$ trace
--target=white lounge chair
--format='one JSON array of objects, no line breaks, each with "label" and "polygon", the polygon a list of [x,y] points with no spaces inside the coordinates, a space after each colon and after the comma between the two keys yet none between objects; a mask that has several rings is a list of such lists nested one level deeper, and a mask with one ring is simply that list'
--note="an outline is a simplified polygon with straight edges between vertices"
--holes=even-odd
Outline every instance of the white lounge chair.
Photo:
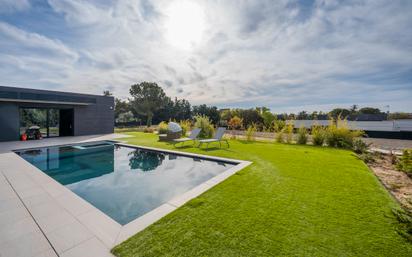
[{"label": "white lounge chair", "polygon": [[200,128],[196,128],[192,130],[189,136],[189,137],[174,139],[173,141],[174,145],[179,144],[177,143],[182,143],[183,146],[184,142],[191,141],[193,141],[193,144],[195,144],[195,142],[201,130]]},{"label": "white lounge chair", "polygon": [[230,147],[228,140],[224,139],[223,140],[223,136],[226,130],[226,128],[222,127],[218,127],[216,131],[214,137],[210,139],[207,139],[199,140],[199,144],[198,147],[200,148],[203,143],[206,143],[207,147],[205,148],[208,148],[208,145],[213,142],[219,142],[221,148],[222,145],[221,144],[222,141],[225,141],[228,147]]}]

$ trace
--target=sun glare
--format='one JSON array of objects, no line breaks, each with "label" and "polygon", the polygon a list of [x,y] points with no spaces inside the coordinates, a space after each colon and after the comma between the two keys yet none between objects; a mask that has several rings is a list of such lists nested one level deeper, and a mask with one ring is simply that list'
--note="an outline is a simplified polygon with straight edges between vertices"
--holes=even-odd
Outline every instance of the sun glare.
[{"label": "sun glare", "polygon": [[188,50],[198,45],[201,41],[205,25],[204,12],[201,6],[195,2],[183,1],[178,1],[172,2],[167,10],[166,15],[167,15],[166,28],[166,37],[169,43],[174,46],[186,50]]}]

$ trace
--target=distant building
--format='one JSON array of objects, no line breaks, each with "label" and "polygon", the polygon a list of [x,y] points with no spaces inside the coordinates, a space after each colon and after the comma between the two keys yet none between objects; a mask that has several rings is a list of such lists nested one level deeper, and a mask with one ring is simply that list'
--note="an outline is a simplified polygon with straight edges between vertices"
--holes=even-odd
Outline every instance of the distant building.
[{"label": "distant building", "polygon": [[350,115],[348,118],[348,120],[355,121],[382,121],[387,120],[387,115],[386,113],[383,113],[379,114],[364,114]]}]

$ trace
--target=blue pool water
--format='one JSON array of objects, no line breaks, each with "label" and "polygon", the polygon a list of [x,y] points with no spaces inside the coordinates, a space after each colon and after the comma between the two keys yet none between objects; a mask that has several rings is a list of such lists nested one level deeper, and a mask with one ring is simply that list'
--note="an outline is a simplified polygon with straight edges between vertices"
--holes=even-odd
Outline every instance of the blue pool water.
[{"label": "blue pool water", "polygon": [[122,146],[109,142],[99,142],[69,146],[62,146],[42,148],[32,150],[16,151],[20,156],[75,193],[102,211],[119,223],[123,225],[148,212],[177,196],[193,188],[233,166],[234,164],[191,157]]}]

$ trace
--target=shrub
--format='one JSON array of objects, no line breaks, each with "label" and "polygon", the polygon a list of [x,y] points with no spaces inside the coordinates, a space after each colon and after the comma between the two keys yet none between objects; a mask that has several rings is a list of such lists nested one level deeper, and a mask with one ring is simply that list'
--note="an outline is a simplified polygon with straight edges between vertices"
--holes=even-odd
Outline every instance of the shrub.
[{"label": "shrub", "polygon": [[405,149],[403,152],[403,154],[399,159],[396,165],[396,167],[397,169],[405,172],[412,175],[412,149]]},{"label": "shrub", "polygon": [[284,129],[282,129],[282,130],[276,133],[276,137],[275,138],[276,142],[281,143],[283,143],[284,131]]},{"label": "shrub", "polygon": [[353,143],[355,138],[360,136],[364,133],[360,131],[351,131],[349,128],[346,120],[343,120],[338,117],[335,123],[333,119],[332,119],[326,131],[326,141],[328,145],[332,147],[352,149],[353,147]]},{"label": "shrub", "polygon": [[359,159],[360,159],[366,163],[371,163],[375,162],[375,161],[377,157],[373,153],[369,152],[365,152],[361,153],[357,155]]},{"label": "shrub", "polygon": [[155,131],[153,127],[145,127],[143,131],[145,133],[153,133]]},{"label": "shrub", "polygon": [[393,208],[392,211],[399,223],[398,224],[397,232],[405,238],[410,242],[412,242],[412,214],[408,211],[402,210],[404,209],[399,209]]},{"label": "shrub", "polygon": [[316,126],[312,127],[311,133],[312,135],[312,141],[313,145],[322,146],[324,143],[326,135],[326,133],[325,129],[321,126]]},{"label": "shrub", "polygon": [[166,134],[168,131],[168,126],[167,122],[163,121],[159,123],[158,126],[158,133],[161,134]]},{"label": "shrub", "polygon": [[239,129],[241,128],[243,123],[243,119],[242,119],[237,116],[232,117],[228,122],[228,125],[230,129],[235,130],[235,129]]},{"label": "shrub", "polygon": [[289,122],[284,129],[285,129],[284,131],[286,135],[286,143],[292,143],[293,137],[293,132],[294,126],[293,122]]},{"label": "shrub", "polygon": [[306,144],[308,139],[308,135],[307,130],[306,128],[302,126],[302,127],[299,128],[298,133],[297,143],[300,144]]},{"label": "shrub", "polygon": [[257,130],[256,126],[254,123],[248,127],[246,131],[246,140],[249,141],[254,141],[255,139],[255,134]]},{"label": "shrub", "polygon": [[181,121],[180,121],[179,125],[181,126],[182,130],[182,136],[186,136],[187,133],[190,129],[191,131],[191,126],[192,124],[190,120],[183,120]]},{"label": "shrub", "polygon": [[200,138],[210,138],[213,136],[214,128],[211,122],[207,116],[203,115],[197,115],[193,118],[195,118],[195,122],[194,127],[202,129],[199,135]]},{"label": "shrub", "polygon": [[273,128],[275,132],[279,132],[282,131],[282,130],[285,126],[286,124],[284,120],[280,120],[276,119],[273,124]]},{"label": "shrub", "polygon": [[353,142],[353,148],[352,148],[354,152],[358,154],[362,154],[367,153],[368,147],[369,149],[370,144],[365,143],[363,140],[359,139],[355,139]]}]

